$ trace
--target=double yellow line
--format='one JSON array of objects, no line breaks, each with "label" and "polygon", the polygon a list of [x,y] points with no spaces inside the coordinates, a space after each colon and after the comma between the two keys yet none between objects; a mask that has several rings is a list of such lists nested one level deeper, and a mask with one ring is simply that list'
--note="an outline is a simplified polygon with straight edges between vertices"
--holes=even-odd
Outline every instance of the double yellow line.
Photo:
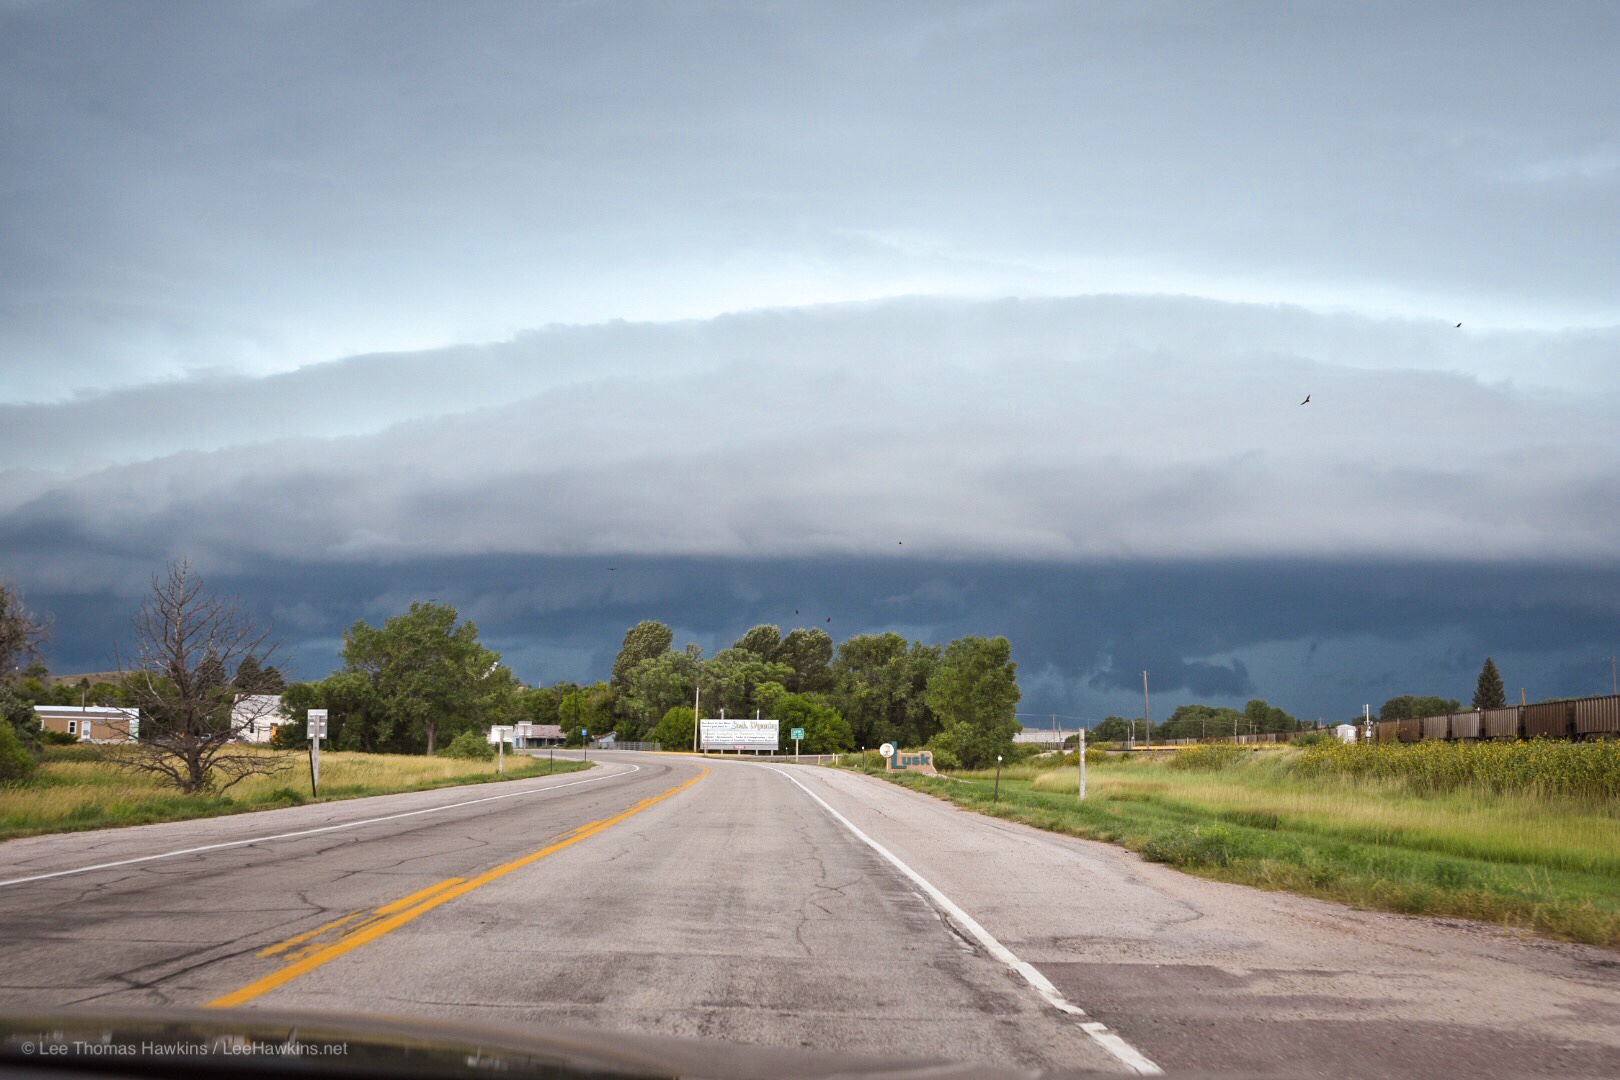
[{"label": "double yellow line", "polygon": [[[343,932],[336,942],[293,952],[295,962],[255,982],[209,1002],[209,1008],[230,1008],[247,1003],[407,924],[434,909],[506,875],[589,838],[696,784],[711,771],[705,767],[701,773],[684,783],[642,801],[612,817],[577,827],[543,848],[469,879],[451,878],[374,910],[372,917]],[[344,926],[366,913],[358,911],[261,951],[259,957],[279,956]]]}]

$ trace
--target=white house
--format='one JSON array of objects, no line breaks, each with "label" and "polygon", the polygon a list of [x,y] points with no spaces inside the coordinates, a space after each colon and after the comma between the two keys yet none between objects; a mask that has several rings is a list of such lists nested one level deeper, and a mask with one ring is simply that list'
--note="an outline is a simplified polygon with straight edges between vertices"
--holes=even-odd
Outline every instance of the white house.
[{"label": "white house", "polygon": [[1334,736],[1341,741],[1345,743],[1353,743],[1357,741],[1358,735],[1356,726],[1351,724],[1338,724],[1332,730]]},{"label": "white house", "polygon": [[280,725],[285,722],[280,709],[281,697],[277,695],[243,695],[238,697],[232,707],[231,720],[232,730],[238,733],[236,737],[241,741],[262,744],[269,743]]}]

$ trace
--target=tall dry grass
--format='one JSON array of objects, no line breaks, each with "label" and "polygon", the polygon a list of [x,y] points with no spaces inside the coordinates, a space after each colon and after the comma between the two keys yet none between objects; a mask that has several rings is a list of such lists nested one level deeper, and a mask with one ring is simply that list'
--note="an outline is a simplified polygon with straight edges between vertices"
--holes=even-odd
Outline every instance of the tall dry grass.
[{"label": "tall dry grass", "polygon": [[[268,758],[284,762],[287,768],[278,774],[248,777],[220,795],[183,796],[150,776],[119,770],[108,758],[117,748],[65,747],[51,750],[29,783],[0,786],[0,839],[43,833],[138,824],[209,816],[304,803],[310,800],[308,761],[305,753],[262,750]],[[340,799],[502,779],[494,762],[418,756],[323,752],[321,756],[321,799]],[[547,761],[509,755],[505,779],[546,774]],[[585,767],[579,761],[557,761],[556,772]]]}]

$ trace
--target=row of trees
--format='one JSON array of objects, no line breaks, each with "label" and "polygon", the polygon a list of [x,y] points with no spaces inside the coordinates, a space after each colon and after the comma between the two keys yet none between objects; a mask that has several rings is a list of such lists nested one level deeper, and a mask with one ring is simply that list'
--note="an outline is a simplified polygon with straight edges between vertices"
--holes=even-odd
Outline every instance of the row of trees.
[{"label": "row of trees", "polygon": [[698,693],[704,715],[770,715],[786,728],[804,727],[803,750],[810,753],[840,752],[892,740],[907,746],[927,745],[965,764],[979,764],[1008,749],[1018,728],[1016,671],[1006,639],[962,638],[943,647],[911,642],[896,634],[861,635],[836,646],[824,630],[754,626],[730,647],[706,658],[695,644],[676,650],[669,626],[645,620],[627,631],[607,682],[523,687],[501,663],[499,655],[479,643],[473,622],[459,623],[453,606],[420,602],[378,627],[357,622],[344,637],[343,667],[323,680],[289,686],[282,697],[288,722],[277,735],[287,745],[301,744],[306,709],[327,708],[330,735],[339,749],[429,753],[462,732],[520,720],[559,725],[572,742],[613,732],[622,740],[652,740],[675,747],[691,745]]}]

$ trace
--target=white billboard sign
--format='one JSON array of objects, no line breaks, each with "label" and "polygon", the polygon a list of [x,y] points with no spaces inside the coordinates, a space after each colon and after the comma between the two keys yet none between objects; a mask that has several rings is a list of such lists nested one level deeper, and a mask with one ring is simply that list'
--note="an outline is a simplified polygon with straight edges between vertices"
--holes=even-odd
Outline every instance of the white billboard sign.
[{"label": "white billboard sign", "polygon": [[779,746],[779,723],[777,719],[763,718],[725,718],[721,719],[703,719],[700,723],[701,748],[707,750],[754,750],[775,752]]}]

